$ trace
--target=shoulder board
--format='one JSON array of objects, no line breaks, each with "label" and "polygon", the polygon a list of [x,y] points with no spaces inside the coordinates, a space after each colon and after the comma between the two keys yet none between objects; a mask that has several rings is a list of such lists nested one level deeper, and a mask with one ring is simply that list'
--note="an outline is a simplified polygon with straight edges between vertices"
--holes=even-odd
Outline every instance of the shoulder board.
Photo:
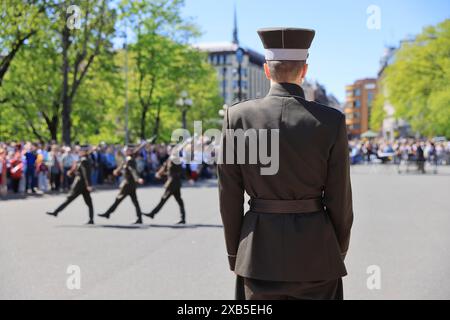
[{"label": "shoulder board", "polygon": [[263,98],[256,98],[254,99],[248,99],[237,102],[231,105],[231,107],[236,106],[236,105],[251,101],[254,101],[262,99]]}]

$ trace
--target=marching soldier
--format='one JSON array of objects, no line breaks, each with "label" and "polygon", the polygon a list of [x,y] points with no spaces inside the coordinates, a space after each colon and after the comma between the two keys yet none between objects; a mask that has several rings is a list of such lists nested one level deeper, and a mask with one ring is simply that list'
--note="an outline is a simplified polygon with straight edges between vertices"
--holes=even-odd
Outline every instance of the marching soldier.
[{"label": "marching soldier", "polygon": [[167,177],[167,180],[164,186],[165,187],[165,191],[158,205],[153,209],[151,213],[144,215],[154,220],[155,215],[158,214],[170,197],[173,195],[179,206],[181,218],[177,225],[182,225],[186,224],[186,216],[184,204],[183,200],[181,196],[181,190],[182,182],[181,180],[183,171],[181,165],[174,162],[174,156],[171,156],[163,165],[158,171],[155,178],[161,179],[163,177]]},{"label": "marching soldier", "polygon": [[81,195],[82,195],[85,202],[89,209],[89,218],[88,225],[94,225],[94,212],[92,200],[90,194],[93,190],[91,180],[91,165],[88,156],[89,150],[89,146],[81,146],[79,153],[80,158],[78,163],[72,169],[68,171],[67,175],[71,177],[75,176],[75,178],[71,188],[71,190],[65,202],[58,207],[55,211],[51,212],[47,212],[47,214],[52,216],[57,217],[59,213],[65,209],[68,205]]},{"label": "marching soldier", "polygon": [[[287,28],[271,28],[258,31],[266,50],[265,74],[271,81],[271,90],[265,98],[243,102],[228,109],[224,119],[223,160],[229,150],[225,146],[230,143],[234,144],[234,136],[230,137],[232,130],[267,129],[279,134],[279,153],[271,156],[279,156],[278,170],[275,175],[262,175],[260,170],[265,167],[265,163],[249,164],[222,163],[218,165],[219,179],[220,209],[223,222],[230,267],[238,276],[237,293],[241,292],[247,300],[282,299],[343,299],[342,277],[346,275],[344,260],[348,248],[353,217],[348,145],[345,117],[341,112],[317,103],[305,100],[305,95],[301,87],[307,71],[308,50],[315,35],[314,30]],[[244,215],[244,191],[250,195],[250,211]],[[247,155],[251,146],[247,142],[245,149]],[[233,150],[232,158],[240,154]]]},{"label": "marching soldier", "polygon": [[124,199],[129,195],[135,207],[137,218],[136,222],[133,224],[142,224],[142,214],[140,206],[138,200],[136,191],[137,189],[137,185],[144,183],[143,179],[139,177],[136,168],[136,163],[134,157],[137,153],[142,147],[142,146],[135,150],[135,146],[130,145],[125,148],[126,161],[121,165],[114,171],[114,175],[117,176],[123,175],[124,178],[120,186],[120,191],[115,201],[111,207],[103,214],[99,214],[98,216],[104,218],[109,219],[111,215],[117,208]]}]

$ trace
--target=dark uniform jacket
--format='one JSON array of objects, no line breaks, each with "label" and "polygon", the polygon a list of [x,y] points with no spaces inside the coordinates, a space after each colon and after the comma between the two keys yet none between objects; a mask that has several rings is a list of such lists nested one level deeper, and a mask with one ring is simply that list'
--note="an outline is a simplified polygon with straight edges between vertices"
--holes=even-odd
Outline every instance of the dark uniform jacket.
[{"label": "dark uniform jacket", "polygon": [[73,183],[71,192],[74,193],[79,193],[88,192],[86,188],[92,185],[91,178],[91,165],[89,159],[86,157],[81,157],[80,161],[79,161],[75,170],[75,178]]},{"label": "dark uniform jacket", "polygon": [[[343,260],[348,248],[353,217],[348,145],[345,117],[341,112],[314,102],[305,101],[302,88],[293,84],[274,84],[266,98],[243,102],[228,109],[224,123],[224,129],[279,129],[280,142],[278,174],[271,176],[261,175],[261,165],[219,164],[219,180],[220,206],[231,270],[243,277],[273,281],[316,281],[337,279],[347,274]],[[249,211],[244,216],[244,191],[254,199],[271,200],[298,200],[321,199],[325,208],[321,212],[294,214],[265,214]]]},{"label": "dark uniform jacket", "polygon": [[137,188],[138,182],[140,178],[136,168],[136,162],[134,158],[130,156],[128,157],[127,157],[125,162],[117,169],[122,172],[124,178],[120,186],[121,189],[132,190]]},{"label": "dark uniform jacket", "polygon": [[166,176],[167,180],[164,186],[167,189],[171,191],[176,191],[180,189],[182,184],[181,180],[182,178],[182,172],[183,174],[182,166],[174,163],[169,158],[163,165],[159,170],[158,173],[161,176]]}]

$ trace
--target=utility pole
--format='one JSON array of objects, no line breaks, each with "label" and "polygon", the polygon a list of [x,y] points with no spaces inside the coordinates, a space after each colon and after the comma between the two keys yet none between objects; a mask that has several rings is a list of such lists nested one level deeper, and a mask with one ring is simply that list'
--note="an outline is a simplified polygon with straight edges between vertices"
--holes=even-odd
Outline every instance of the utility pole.
[{"label": "utility pole", "polygon": [[128,46],[127,25],[127,21],[125,17],[125,40],[124,44],[125,58],[125,107],[125,144],[128,145],[129,143],[129,112],[128,91]]}]

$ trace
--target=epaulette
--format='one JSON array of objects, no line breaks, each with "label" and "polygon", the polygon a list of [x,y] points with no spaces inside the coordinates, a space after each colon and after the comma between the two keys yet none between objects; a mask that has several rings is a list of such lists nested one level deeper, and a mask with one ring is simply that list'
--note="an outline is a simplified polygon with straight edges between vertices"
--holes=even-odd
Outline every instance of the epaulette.
[{"label": "epaulette", "polygon": [[237,102],[231,105],[231,107],[236,106],[236,105],[251,101],[261,100],[263,98],[256,98],[252,99],[248,99]]}]

